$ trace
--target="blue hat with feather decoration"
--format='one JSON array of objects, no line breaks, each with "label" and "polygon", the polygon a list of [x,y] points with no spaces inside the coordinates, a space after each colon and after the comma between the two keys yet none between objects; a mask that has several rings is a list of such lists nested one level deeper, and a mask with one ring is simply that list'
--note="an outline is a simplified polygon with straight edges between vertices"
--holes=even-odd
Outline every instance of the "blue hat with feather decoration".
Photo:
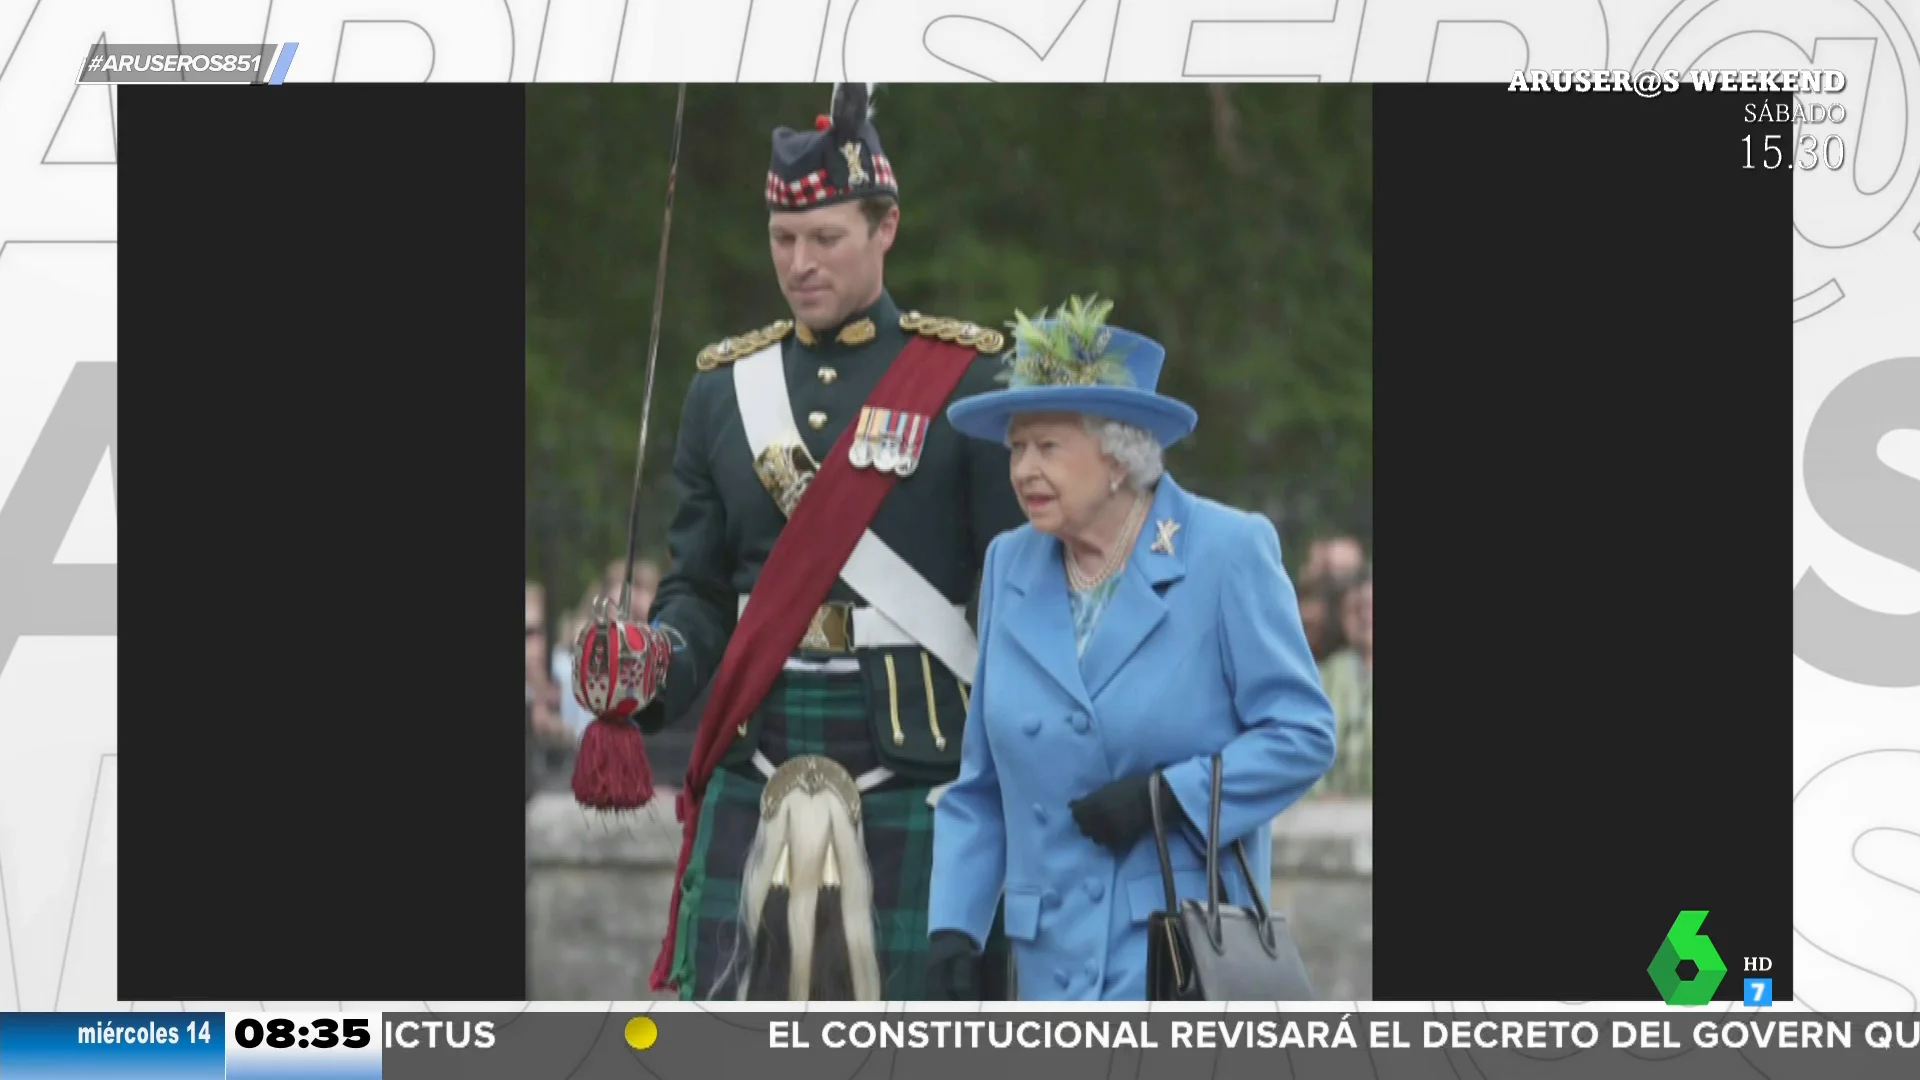
[{"label": "blue hat with feather decoration", "polygon": [[1014,347],[1007,356],[1006,388],[967,397],[950,405],[946,414],[953,427],[969,437],[1004,443],[1011,418],[1023,413],[1075,413],[1123,422],[1149,431],[1164,449],[1190,434],[1197,427],[1197,413],[1189,404],[1156,392],[1166,354],[1163,345],[1139,333],[1105,324],[1113,302],[1073,297],[1053,315],[1044,310],[1034,320],[1017,311],[1010,325]]}]

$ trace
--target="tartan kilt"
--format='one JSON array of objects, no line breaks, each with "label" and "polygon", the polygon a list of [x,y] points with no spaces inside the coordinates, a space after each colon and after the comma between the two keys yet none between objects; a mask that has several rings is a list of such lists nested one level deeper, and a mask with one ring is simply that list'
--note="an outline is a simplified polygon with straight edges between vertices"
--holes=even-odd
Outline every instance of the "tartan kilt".
[{"label": "tartan kilt", "polygon": [[[744,865],[759,824],[764,777],[750,766],[715,771],[702,802],[698,832],[682,884],[681,908],[673,970],[683,1000],[733,1000],[749,956],[740,910]],[[873,888],[874,938],[886,1001],[926,1000],[929,897],[933,850],[933,809],[927,804],[930,786],[894,780],[864,794],[862,824]],[[881,765],[873,743],[867,687],[861,673],[782,671],[759,709],[759,748],[776,767],[795,755],[820,754],[839,762],[856,778]],[[1006,971],[1010,955],[998,915],[987,945],[987,963]]]}]

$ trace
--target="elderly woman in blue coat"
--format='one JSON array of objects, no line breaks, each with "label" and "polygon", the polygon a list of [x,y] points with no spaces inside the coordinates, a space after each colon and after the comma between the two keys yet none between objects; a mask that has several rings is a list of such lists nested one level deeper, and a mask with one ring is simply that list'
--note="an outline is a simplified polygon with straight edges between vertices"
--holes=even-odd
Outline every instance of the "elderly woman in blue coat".
[{"label": "elderly woman in blue coat", "polygon": [[[1271,888],[1271,822],[1329,770],[1334,754],[1334,715],[1319,681],[1273,526],[1266,518],[1190,494],[1162,471],[1162,450],[1195,430],[1194,409],[1155,391],[1165,349],[1142,335],[1104,324],[1111,306],[1073,300],[1051,319],[1016,315],[1009,387],[955,402],[947,413],[956,430],[1011,447],[1011,480],[1030,520],[989,545],[979,603],[979,652],[959,775],[936,804],[929,926],[933,993],[959,1001],[979,998],[979,952],[1004,896],[1005,931],[1014,948],[1019,997],[1028,1000],[1143,1000],[1147,995],[1147,921],[1166,901],[1149,802],[1149,782],[1163,775],[1170,860],[1180,899],[1207,897],[1205,840],[1214,754],[1223,760],[1219,843],[1243,840],[1262,901]],[[1250,903],[1240,875],[1226,874],[1227,899]]]}]

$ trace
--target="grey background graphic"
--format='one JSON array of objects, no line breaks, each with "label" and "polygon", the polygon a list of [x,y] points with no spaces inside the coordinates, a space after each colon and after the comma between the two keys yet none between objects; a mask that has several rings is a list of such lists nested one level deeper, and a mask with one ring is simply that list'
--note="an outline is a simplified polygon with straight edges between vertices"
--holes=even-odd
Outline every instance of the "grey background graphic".
[{"label": "grey background graphic", "polygon": [[[1920,482],[1878,461],[1877,445],[1888,433],[1920,427],[1920,356],[1883,361],[1855,372],[1821,404],[1806,439],[1805,482],[1810,500],[1827,525],[1861,547],[1920,572]],[[1920,687],[1920,614],[1896,615],[1873,611],[1845,599],[1811,569],[1794,589],[1794,650],[1798,656],[1822,670],[1852,682],[1885,687]]]},{"label": "grey background graphic", "polygon": [[112,365],[86,361],[76,365],[0,511],[0,580],[4,580],[7,603],[0,605],[0,667],[3,671],[21,634],[63,635],[117,634],[117,566],[53,566],[54,558],[105,451],[112,453],[117,476],[117,374]]},{"label": "grey background graphic", "polygon": [[[386,1015],[387,1027],[438,1018],[463,1042],[475,1023],[492,1022],[496,1039],[490,1049],[392,1049],[382,1055],[385,1080],[609,1080],[644,1077],[781,1077],[796,1080],[972,1079],[986,1073],[1005,1080],[1191,1080],[1195,1077],[1306,1080],[1549,1077],[1571,1080],[1631,1078],[1754,1077],[1789,1080],[1805,1077],[1905,1078],[1920,1066],[1920,1051],[1897,1046],[1920,1041],[1920,1019],[1872,1016],[1731,1015],[1680,1009],[1655,1018],[1633,1015],[1370,1013],[1350,1017],[1356,1046],[1280,1046],[1285,1025],[1336,1027],[1341,1014],[1292,1014],[1279,1012],[1087,1014],[846,1013],[833,1015],[677,1014],[655,1016],[658,1040],[646,1050],[633,1050],[624,1039],[629,1013],[421,1016]],[[1022,1025],[1133,1027],[1158,1047],[993,1048],[985,1028],[975,1028],[978,1048],[938,1045],[934,1027],[923,1028],[925,1048],[829,1046],[829,1026],[843,1043],[859,1024],[992,1024],[1002,1040]],[[1849,1026],[1852,1044],[1847,1049],[1778,1049],[1780,1027]],[[1540,1024],[1538,1048],[1502,1049],[1473,1046],[1476,1031],[1498,1038],[1485,1024]],[[1553,1042],[1551,1025],[1592,1024],[1599,1042],[1588,1050]],[[1174,1028],[1217,1024],[1213,1046],[1193,1036],[1185,1049],[1174,1046]],[[1427,1049],[1430,1024],[1449,1034],[1465,1026],[1466,1043]],[[1370,1045],[1376,1026],[1390,1023],[1410,1049]],[[1703,1024],[1716,1034],[1734,1028],[1747,1044],[1735,1049],[1695,1035]],[[1865,1035],[1870,1024],[1885,1025],[1889,1049],[1872,1049]],[[786,1044],[810,1043],[807,1049],[774,1048],[769,1029],[786,1024]],[[1628,1048],[1614,1049],[1616,1022],[1629,1025]],[[1769,1028],[1773,1049],[1755,1048],[1758,1032]],[[1221,1045],[1237,1029],[1239,1046]]]},{"label": "grey background graphic", "polygon": [[[93,422],[115,404],[84,364],[107,362],[93,324],[111,325],[115,293],[114,87],[73,86],[75,67],[90,45],[127,43],[301,42],[289,82],[379,78],[386,81],[1069,80],[1506,81],[1515,68],[1839,67],[1849,75],[1839,133],[1849,149],[1845,168],[1798,173],[1792,222],[1755,222],[1791,235],[1796,263],[1792,297],[1754,297],[1794,333],[1794,656],[1753,660],[1795,664],[1795,891],[1797,1003],[1774,1009],[1915,1009],[1920,980],[1920,740],[1920,675],[1912,645],[1920,602],[1920,457],[1894,461],[1886,432],[1920,428],[1912,358],[1920,355],[1915,283],[1920,281],[1920,62],[1917,0],[878,0],[660,0],[481,0],[459,5],[422,0],[92,0],[3,0],[0,12],[0,206],[0,720],[0,1008],[178,1008],[180,1003],[120,1002],[113,988],[115,753],[113,706],[75,701],[70,680],[111,668],[118,646],[114,567],[51,565],[99,459]],[[1535,1065],[1536,1058],[1475,1050],[1398,1063],[1349,1054],[1310,1065],[1331,1075],[1375,1076],[1403,1067],[1485,1079]],[[1788,1064],[1696,1051],[1672,1059],[1610,1057],[1616,1068],[1740,1068],[1779,1078],[1820,1065],[1811,1054]],[[676,1076],[667,1040],[649,1055],[595,1055],[597,1033],[579,1032],[581,1055],[622,1075]],[[1714,177],[1672,177],[1653,160],[1621,184],[1714,183]],[[1462,118],[1462,154],[1479,138],[1524,138]],[[1677,235],[1649,257],[1713,260]],[[1300,1054],[1265,1052],[1258,1075],[1302,1069]],[[1721,827],[1738,827],[1738,799],[1788,796],[1742,785]],[[1828,1057],[1828,1069],[1867,1069],[1893,1058]],[[1755,467],[1777,468],[1779,448],[1754,447]],[[1728,367],[1730,392],[1738,393],[1740,357],[1707,357]],[[1599,1068],[1594,1051],[1551,1068]],[[572,1075],[547,1065],[521,1076]]]}]

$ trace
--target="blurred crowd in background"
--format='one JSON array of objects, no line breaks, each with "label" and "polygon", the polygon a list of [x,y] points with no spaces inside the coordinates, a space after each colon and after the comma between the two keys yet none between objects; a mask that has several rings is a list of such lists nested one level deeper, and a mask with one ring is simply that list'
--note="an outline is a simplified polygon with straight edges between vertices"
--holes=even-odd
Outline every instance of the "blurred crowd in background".
[{"label": "blurred crowd in background", "polygon": [[[1334,768],[1313,790],[1309,798],[1372,796],[1373,722],[1372,575],[1369,554],[1360,539],[1346,534],[1314,538],[1293,573],[1302,624],[1319,666],[1322,684],[1336,712],[1338,749]],[[602,595],[617,603],[625,561],[613,562],[583,597],[552,598],[541,583],[526,583],[526,709],[529,799],[537,789],[564,789],[570,774],[572,749],[591,717],[574,701],[571,689],[572,646],[581,628],[593,617],[593,600]],[[664,732],[651,741],[649,751],[659,784],[673,788],[685,770],[694,732],[688,728]],[[650,608],[662,572],[659,563],[645,559],[635,561],[630,610],[638,617]]]},{"label": "blurred crowd in background", "polygon": [[1372,691],[1373,687],[1373,582],[1370,558],[1360,539],[1350,536],[1328,536],[1311,542],[1304,564],[1294,574],[1303,628],[1318,664],[1323,688],[1335,710],[1337,750],[1333,770],[1313,789],[1312,796],[1370,797],[1372,793],[1373,739]]}]

